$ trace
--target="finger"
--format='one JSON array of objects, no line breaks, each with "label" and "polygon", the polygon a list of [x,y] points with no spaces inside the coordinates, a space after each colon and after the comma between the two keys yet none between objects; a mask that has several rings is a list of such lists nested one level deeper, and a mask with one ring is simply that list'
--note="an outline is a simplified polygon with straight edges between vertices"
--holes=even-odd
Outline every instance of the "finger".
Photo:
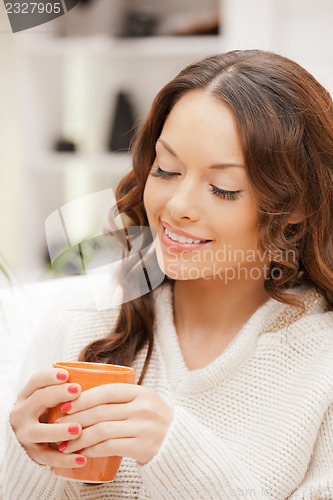
[{"label": "finger", "polygon": [[48,408],[52,408],[61,403],[66,403],[78,398],[81,393],[81,386],[78,384],[71,384],[67,383],[56,386],[55,385],[42,388],[35,391],[26,401],[27,412],[37,418]]},{"label": "finger", "polygon": [[110,439],[129,438],[133,438],[133,423],[126,421],[115,422],[101,422],[85,429],[84,430],[79,438],[74,441],[68,442],[64,453],[70,453],[93,446],[98,443],[106,441]]},{"label": "finger", "polygon": [[133,458],[135,459],[138,453],[138,449],[137,440],[134,438],[120,438],[118,439],[111,439],[84,449],[81,452],[87,457],[106,457],[117,456]]},{"label": "finger", "polygon": [[113,404],[98,405],[92,408],[85,410],[59,418],[58,422],[62,424],[68,424],[73,421],[73,418],[84,428],[91,426],[100,422],[109,421],[117,421],[126,420],[129,418],[131,411],[131,405],[128,403],[121,404],[117,404],[113,403]]},{"label": "finger", "polygon": [[114,403],[127,403],[133,401],[138,395],[140,390],[145,390],[142,386],[124,383],[115,383],[113,384],[109,384],[103,385],[84,391],[79,399],[72,404],[70,409],[66,413],[70,415],[86,409],[100,405]]},{"label": "finger", "polygon": [[62,384],[68,380],[68,372],[63,369],[51,369],[42,371],[35,374],[30,378],[28,382],[24,387],[19,393],[17,397],[17,401],[24,400],[31,396],[35,391],[41,388],[58,384]]},{"label": "finger", "polygon": [[[47,465],[51,467],[61,467],[76,468],[81,467],[86,464],[86,459],[84,455],[78,454],[74,454],[66,455],[56,450],[50,448],[46,445],[35,445],[33,449],[33,459],[37,462],[42,465]],[[76,459],[80,458],[80,460]]]},{"label": "finger", "polygon": [[31,425],[25,435],[25,439],[32,443],[62,443],[60,442],[76,439],[80,436],[82,432],[82,428],[80,424],[73,422],[69,424],[42,424],[36,423],[35,425]]}]

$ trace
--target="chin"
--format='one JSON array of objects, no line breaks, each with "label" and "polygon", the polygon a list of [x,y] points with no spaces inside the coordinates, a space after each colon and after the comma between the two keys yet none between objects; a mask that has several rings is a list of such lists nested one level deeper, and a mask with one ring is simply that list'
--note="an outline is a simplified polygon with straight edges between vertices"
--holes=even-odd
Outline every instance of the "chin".
[{"label": "chin", "polygon": [[165,265],[161,268],[166,276],[175,280],[186,281],[192,281],[200,279],[204,279],[208,280],[214,278],[211,273],[207,273],[207,271],[197,268],[193,266],[189,267],[183,266],[172,262],[165,266]]}]

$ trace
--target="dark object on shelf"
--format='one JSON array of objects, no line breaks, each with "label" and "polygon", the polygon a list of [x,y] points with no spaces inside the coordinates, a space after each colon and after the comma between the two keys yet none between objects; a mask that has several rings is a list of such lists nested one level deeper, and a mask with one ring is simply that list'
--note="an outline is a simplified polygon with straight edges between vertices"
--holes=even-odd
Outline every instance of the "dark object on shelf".
[{"label": "dark object on shelf", "polygon": [[80,0],[79,4],[83,7],[87,6],[93,2],[95,0]]},{"label": "dark object on shelf", "polygon": [[130,12],[127,14],[127,18],[125,22],[124,37],[135,37],[154,36],[157,23],[157,19],[155,15],[146,12],[140,11],[136,11],[134,12]]},{"label": "dark object on shelf", "polygon": [[76,152],[76,146],[74,142],[64,139],[60,139],[56,142],[55,149],[58,152]]},{"label": "dark object on shelf", "polygon": [[122,151],[124,152],[129,150],[131,142],[135,132],[135,117],[133,109],[129,99],[128,95],[120,91],[116,99],[116,104],[114,116],[111,133],[111,137],[109,147],[109,151]]},{"label": "dark object on shelf", "polygon": [[180,36],[189,36],[212,35],[219,35],[219,19],[217,15],[216,18],[206,19],[201,21],[193,22],[193,24],[178,30],[173,34]]},{"label": "dark object on shelf", "polygon": [[176,13],[165,17],[160,21],[156,34],[162,36],[187,36],[210,35],[218,35],[221,30],[221,23],[220,16],[218,11],[198,12],[189,11],[187,12]]}]

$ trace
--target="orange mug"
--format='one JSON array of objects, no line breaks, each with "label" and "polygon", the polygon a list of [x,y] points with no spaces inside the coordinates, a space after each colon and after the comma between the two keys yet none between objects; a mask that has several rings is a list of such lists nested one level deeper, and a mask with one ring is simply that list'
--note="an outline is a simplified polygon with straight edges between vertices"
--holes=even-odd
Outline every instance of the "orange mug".
[{"label": "orange mug", "polygon": [[[68,383],[78,383],[81,387],[83,391],[98,386],[113,383],[135,383],[136,375],[136,370],[130,367],[97,363],[77,362],[61,362],[53,364],[54,368],[65,369],[69,374]],[[112,481],[115,477],[121,464],[122,457],[116,456],[109,457],[87,458],[87,463],[83,467],[77,468],[66,468],[54,467],[53,470],[56,475],[72,480],[77,480],[92,483],[98,483]],[[53,423],[64,414],[60,410],[61,404],[49,410],[49,423]]]}]

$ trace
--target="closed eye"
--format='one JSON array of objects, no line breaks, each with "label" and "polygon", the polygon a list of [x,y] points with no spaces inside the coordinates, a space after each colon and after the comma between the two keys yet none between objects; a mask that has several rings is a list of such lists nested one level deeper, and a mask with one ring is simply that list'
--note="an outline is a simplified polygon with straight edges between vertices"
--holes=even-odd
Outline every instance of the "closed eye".
[{"label": "closed eye", "polygon": [[166,178],[170,178],[175,176],[180,175],[179,173],[167,171],[161,169],[159,165],[156,171],[151,173],[152,176]]},{"label": "closed eye", "polygon": [[213,185],[211,185],[211,192],[217,196],[221,197],[225,199],[231,200],[235,200],[241,197],[240,192],[241,191],[229,191],[221,189]]},{"label": "closed eye", "polygon": [[[235,200],[241,197],[240,191],[230,191],[219,188],[213,185],[210,185],[211,189],[211,192],[215,195],[221,198],[231,200]],[[172,172],[163,170],[159,165],[156,170],[153,172],[151,172],[151,175],[155,177],[159,177],[167,180],[175,177],[181,175],[180,173],[176,172]]]}]

